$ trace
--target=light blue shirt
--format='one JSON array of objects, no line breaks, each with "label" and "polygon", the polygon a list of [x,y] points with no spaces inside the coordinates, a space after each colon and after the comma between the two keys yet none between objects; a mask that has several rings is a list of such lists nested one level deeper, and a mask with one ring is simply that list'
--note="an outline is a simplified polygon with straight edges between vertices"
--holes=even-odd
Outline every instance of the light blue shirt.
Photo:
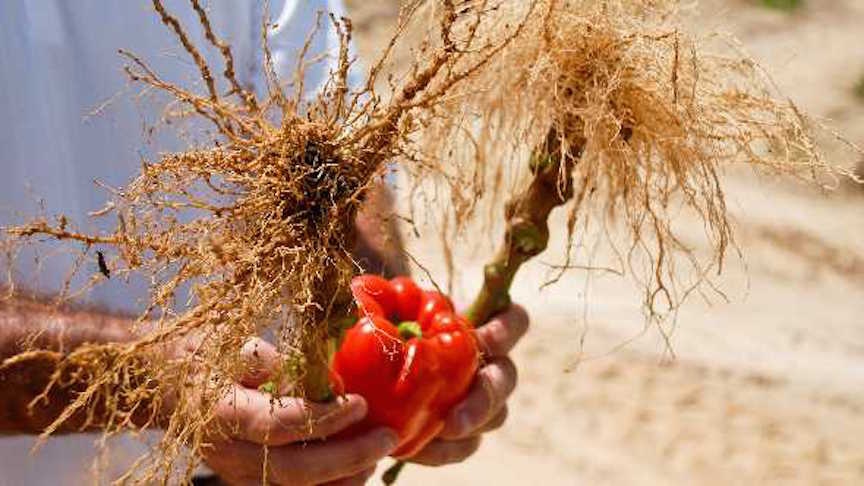
[{"label": "light blue shirt", "polygon": [[[188,142],[163,129],[148,141],[144,130],[158,120],[168,98],[160,94],[139,95],[142,86],[130,84],[122,69],[125,61],[116,53],[120,47],[140,56],[165,79],[191,89],[202,90],[195,65],[155,13],[149,0],[3,0],[0,4],[0,226],[30,219],[42,210],[47,216],[63,213],[86,230],[111,229],[115,221],[95,222],[86,214],[103,206],[109,195],[93,183],[95,178],[117,188],[133,178],[142,157],[153,161],[159,152],[182,149]],[[88,484],[93,482],[88,472],[94,458],[96,434],[53,438],[35,457],[28,453],[34,442],[32,437],[0,438],[0,486]],[[239,82],[260,92],[264,90],[260,36],[264,1],[244,0],[206,0],[215,32],[232,45]],[[343,15],[341,0],[271,0],[270,14],[276,26],[268,35],[277,71],[286,80],[291,80],[297,52],[314,25],[318,10]],[[45,291],[57,290],[72,262],[71,254],[46,256],[38,272],[29,257],[19,261],[17,278],[21,284]],[[165,0],[167,8],[181,20],[213,68],[214,74],[223,71],[219,52],[204,40],[194,12],[185,0]],[[130,311],[141,298],[142,285],[116,283],[95,290],[90,298],[103,305]],[[112,472],[120,471],[143,450],[142,445],[122,437],[112,448],[106,462]],[[326,20],[309,53],[334,52],[339,40]],[[326,62],[310,68],[306,74],[306,87],[314,92],[326,78],[331,65]],[[96,116],[87,115],[109,99],[110,103]]]}]

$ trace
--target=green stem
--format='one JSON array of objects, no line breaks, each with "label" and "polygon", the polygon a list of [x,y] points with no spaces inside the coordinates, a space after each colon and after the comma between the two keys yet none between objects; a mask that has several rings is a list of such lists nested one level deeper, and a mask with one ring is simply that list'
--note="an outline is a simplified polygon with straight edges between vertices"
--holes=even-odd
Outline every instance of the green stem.
[{"label": "green stem", "polygon": [[302,353],[305,360],[305,364],[303,378],[303,390],[305,397],[312,401],[321,403],[328,402],[335,398],[330,387],[329,364],[329,347],[328,343],[329,337],[322,337],[317,339],[307,341]]},{"label": "green stem", "polygon": [[509,291],[515,276],[521,265],[546,249],[549,238],[548,218],[553,209],[566,203],[573,195],[572,171],[582,147],[570,148],[571,154],[563,162],[565,166],[562,171],[561,148],[557,130],[551,129],[544,144],[533,151],[531,162],[532,178],[528,186],[508,202],[505,207],[506,225],[504,241],[491,261],[484,268],[484,282],[466,316],[476,325],[481,325],[509,306],[511,301]]},{"label": "green stem", "polygon": [[303,351],[305,365],[304,370],[303,388],[305,397],[316,402],[328,402],[335,398],[330,385],[330,365],[333,356],[340,346],[346,330],[356,323],[357,318],[349,312],[350,307],[344,303],[339,306],[339,311],[328,319],[328,324],[323,331],[324,335],[319,338],[305,341],[306,347]]},{"label": "green stem", "polygon": [[417,322],[413,321],[405,321],[398,324],[397,329],[399,334],[404,340],[408,340],[414,338],[418,338],[422,337],[422,330],[420,326]]},{"label": "green stem", "polygon": [[[321,307],[299,318],[304,320],[306,335],[302,336],[301,351],[303,358],[303,370],[302,385],[304,398],[317,402],[328,402],[335,398],[330,385],[330,367],[331,359],[341,338],[346,326],[350,326],[352,312],[353,298],[347,286],[340,286],[339,269],[350,262],[335,260],[331,267],[323,269],[324,273],[314,291],[314,302],[318,303]],[[356,235],[352,234],[347,237],[351,242],[355,240]]]}]

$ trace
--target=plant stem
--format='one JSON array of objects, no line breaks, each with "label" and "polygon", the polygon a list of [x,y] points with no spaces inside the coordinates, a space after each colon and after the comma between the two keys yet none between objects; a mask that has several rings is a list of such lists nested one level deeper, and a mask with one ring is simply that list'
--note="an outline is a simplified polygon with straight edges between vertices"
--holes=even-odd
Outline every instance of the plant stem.
[{"label": "plant stem", "polygon": [[305,365],[302,383],[305,397],[314,402],[328,402],[334,398],[330,385],[329,374],[329,355],[328,337],[306,340],[304,349],[302,350],[305,361]]},{"label": "plant stem", "polygon": [[583,144],[577,147],[569,147],[569,153],[563,161],[558,131],[553,128],[549,132],[544,143],[532,152],[531,169],[533,176],[528,186],[508,201],[505,207],[506,225],[504,240],[492,260],[484,268],[484,282],[467,313],[467,317],[478,326],[488,321],[491,317],[507,308],[511,302],[509,291],[514,277],[521,265],[546,249],[549,238],[548,216],[553,209],[566,203],[573,195],[572,170],[578,160]]},{"label": "plant stem", "polygon": [[[505,207],[506,227],[504,240],[491,262],[484,267],[484,283],[465,315],[476,325],[480,326],[496,314],[504,310],[511,302],[509,291],[516,273],[522,264],[545,250],[549,239],[548,217],[553,209],[566,203],[574,195],[572,171],[584,146],[583,140],[578,147],[570,147],[562,166],[562,152],[558,132],[553,128],[549,132],[544,143],[533,150],[530,163],[533,176],[527,188],[508,201]],[[384,472],[382,479],[385,485],[394,484],[405,465],[405,461],[399,460]]]},{"label": "plant stem", "polygon": [[391,485],[395,483],[399,475],[406,464],[405,461],[398,460],[383,473],[381,478],[383,483],[387,486]]},{"label": "plant stem", "polygon": [[[350,261],[338,254],[334,254],[330,262],[323,269],[313,293],[314,302],[319,306],[303,318],[309,319],[305,328],[306,333],[303,337],[301,347],[303,362],[302,388],[304,398],[316,402],[327,402],[336,398],[331,390],[330,375],[330,361],[336,349],[335,343],[339,338],[347,321],[354,322],[347,319],[352,313],[353,299],[347,285],[341,285],[345,278],[339,278],[345,268],[350,268]],[[352,247],[356,241],[356,231],[351,231],[344,237]],[[354,219],[353,213],[349,218]]]},{"label": "plant stem", "polygon": [[352,247],[352,259],[347,259],[340,254],[332,254],[331,263],[332,267],[323,269],[324,275],[319,279],[314,301],[323,307],[328,307],[330,311],[313,312],[308,329],[317,335],[307,337],[302,353],[305,363],[303,385],[306,398],[319,401],[333,398],[329,384],[330,359],[338,348],[345,331],[357,321],[352,297],[347,285],[340,285],[340,269],[346,269],[350,273],[355,269],[355,262],[361,262],[365,268],[373,269],[389,276],[408,275],[408,264],[401,250],[401,239],[396,222],[392,219],[382,220],[381,216],[393,212],[393,197],[384,183],[377,183],[368,188],[361,207],[347,215],[343,227],[347,228],[342,241],[329,245],[333,247]]},{"label": "plant stem", "polygon": [[[305,364],[302,382],[304,397],[314,402],[328,402],[336,397],[331,390],[330,373],[331,359],[337,348],[342,335],[346,329],[357,320],[353,319],[352,304],[353,300],[351,294],[345,289],[333,290],[329,289],[321,293],[330,299],[331,309],[329,313],[319,312],[314,322],[318,323],[315,328],[309,330],[315,335],[308,335],[303,341],[302,352]],[[329,302],[323,299],[318,302]]]}]

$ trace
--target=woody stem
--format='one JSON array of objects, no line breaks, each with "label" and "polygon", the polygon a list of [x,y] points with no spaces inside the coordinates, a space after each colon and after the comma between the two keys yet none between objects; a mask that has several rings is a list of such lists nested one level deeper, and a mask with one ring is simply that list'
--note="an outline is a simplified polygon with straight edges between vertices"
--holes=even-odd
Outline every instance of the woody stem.
[{"label": "woody stem", "polygon": [[508,201],[505,207],[506,225],[504,239],[491,261],[484,268],[484,282],[467,313],[467,317],[476,325],[481,325],[506,308],[511,302],[509,291],[515,276],[521,265],[545,250],[549,239],[548,217],[553,209],[564,204],[574,196],[572,171],[585,144],[581,142],[579,147],[569,147],[567,156],[562,156],[561,145],[557,130],[553,128],[548,133],[545,141],[532,152],[531,159],[532,178],[528,186]]}]

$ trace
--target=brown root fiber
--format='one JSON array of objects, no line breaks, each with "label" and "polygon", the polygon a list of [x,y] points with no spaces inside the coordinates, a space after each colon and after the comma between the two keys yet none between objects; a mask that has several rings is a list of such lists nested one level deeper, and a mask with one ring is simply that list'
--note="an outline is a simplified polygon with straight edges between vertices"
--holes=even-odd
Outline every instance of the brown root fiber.
[{"label": "brown root fiber", "polygon": [[[451,203],[446,209],[458,230],[487,210],[498,220],[497,201],[507,198],[505,243],[486,270],[486,282],[475,305],[489,310],[491,301],[505,301],[510,278],[525,257],[517,248],[514,231],[528,213],[538,216],[531,226],[542,233],[549,207],[536,209],[534,190],[545,176],[534,175],[525,182],[526,160],[574,161],[559,165],[558,184],[544,189],[545,197],[567,205],[568,255],[552,281],[569,268],[585,268],[570,260],[573,246],[592,247],[585,239],[596,233],[614,250],[616,273],[630,273],[645,289],[644,302],[648,317],[661,319],[722,268],[727,251],[734,245],[721,179],[724,169],[742,165],[814,180],[815,173],[837,173],[822,160],[808,129],[819,128],[775,90],[770,79],[755,62],[740,53],[733,41],[716,36],[701,38],[685,29],[675,1],[653,0],[539,0],[535,2],[505,2],[492,14],[499,20],[485,23],[494,27],[477,35],[494,39],[499,34],[495,27],[530,14],[518,37],[472,75],[471,82],[458,86],[450,95],[452,102],[434,110],[424,133],[424,153],[441,163],[409,166],[415,181],[434,176],[449,186]],[[687,213],[701,217],[710,254],[700,256],[674,231],[674,216]],[[545,149],[550,130],[558,135],[552,154]],[[517,187],[511,199],[504,183]],[[507,285],[497,281],[502,269]]]}]

